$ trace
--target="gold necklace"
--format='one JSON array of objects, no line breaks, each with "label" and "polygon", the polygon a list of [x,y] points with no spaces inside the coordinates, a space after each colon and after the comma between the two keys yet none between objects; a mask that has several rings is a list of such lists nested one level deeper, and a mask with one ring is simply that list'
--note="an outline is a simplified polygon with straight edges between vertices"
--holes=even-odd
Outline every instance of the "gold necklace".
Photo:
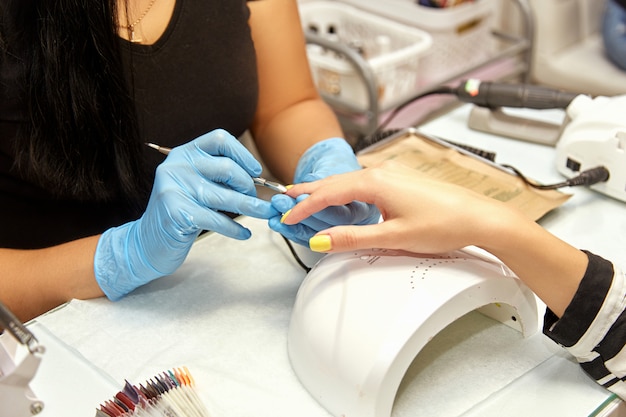
[{"label": "gold necklace", "polygon": [[139,43],[143,40],[135,35],[135,26],[141,22],[141,21],[147,14],[150,11],[156,0],[151,0],[147,7],[139,17],[132,23],[126,26],[120,26],[127,29],[129,37],[129,41],[133,43]]}]

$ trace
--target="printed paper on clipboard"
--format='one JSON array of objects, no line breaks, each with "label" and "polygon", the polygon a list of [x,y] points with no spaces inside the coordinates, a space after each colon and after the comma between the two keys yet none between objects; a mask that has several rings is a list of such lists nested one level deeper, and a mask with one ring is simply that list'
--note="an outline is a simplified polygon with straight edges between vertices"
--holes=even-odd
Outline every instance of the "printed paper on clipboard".
[{"label": "printed paper on clipboard", "polygon": [[488,160],[477,156],[446,142],[422,133],[410,127],[359,152],[358,159],[361,165],[365,167],[378,165],[386,160],[393,160],[413,168],[421,174],[430,178],[456,184],[517,207],[533,220],[537,220],[553,209],[561,205],[572,195],[553,190],[541,190],[528,186],[519,177]]}]

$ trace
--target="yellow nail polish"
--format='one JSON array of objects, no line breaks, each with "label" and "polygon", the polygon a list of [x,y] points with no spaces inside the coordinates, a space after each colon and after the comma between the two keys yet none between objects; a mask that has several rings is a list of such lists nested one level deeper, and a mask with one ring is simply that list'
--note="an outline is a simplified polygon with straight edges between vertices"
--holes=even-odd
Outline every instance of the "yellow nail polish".
[{"label": "yellow nail polish", "polygon": [[309,246],[312,251],[319,252],[324,252],[328,251],[332,249],[332,241],[330,235],[317,235],[310,238],[309,242]]},{"label": "yellow nail polish", "polygon": [[285,219],[287,218],[291,211],[291,209],[289,210],[283,214],[280,220],[281,223],[284,223]]},{"label": "yellow nail polish", "polygon": [[288,184],[290,185],[286,185],[285,187],[287,190],[293,187],[295,185],[291,184]]}]

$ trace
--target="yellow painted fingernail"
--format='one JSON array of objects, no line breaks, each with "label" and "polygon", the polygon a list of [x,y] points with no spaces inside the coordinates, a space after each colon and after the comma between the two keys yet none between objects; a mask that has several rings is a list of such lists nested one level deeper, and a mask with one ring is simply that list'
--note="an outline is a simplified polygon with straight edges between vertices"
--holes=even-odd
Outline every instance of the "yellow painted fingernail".
[{"label": "yellow painted fingernail", "polygon": [[289,210],[283,214],[280,220],[281,223],[284,223],[285,220],[291,212],[291,209]]},{"label": "yellow painted fingernail", "polygon": [[331,235],[316,235],[309,239],[309,246],[312,251],[319,252],[324,252],[328,251],[332,249],[332,244]]},{"label": "yellow painted fingernail", "polygon": [[286,185],[285,187],[287,190],[293,187],[295,185],[291,184],[288,184],[290,185]]}]

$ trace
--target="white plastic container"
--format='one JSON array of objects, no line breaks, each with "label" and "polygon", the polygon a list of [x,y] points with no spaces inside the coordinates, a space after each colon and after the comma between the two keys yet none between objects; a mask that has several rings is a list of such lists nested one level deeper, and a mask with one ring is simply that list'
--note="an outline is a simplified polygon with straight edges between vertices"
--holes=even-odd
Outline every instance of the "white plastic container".
[{"label": "white plastic container", "polygon": [[432,38],[432,46],[424,56],[420,64],[420,82],[422,86],[435,84],[465,70],[480,64],[493,55],[496,44],[491,32],[495,15],[498,5],[495,0],[476,0],[445,8],[434,8],[418,5],[415,0],[340,0],[343,2],[360,8],[369,12],[428,32]]},{"label": "white plastic container", "polygon": [[[431,46],[432,41],[430,35],[419,29],[402,24],[336,1],[311,1],[299,4],[301,21],[305,30],[314,30],[320,36],[351,46],[360,52],[374,74],[378,95],[379,109],[386,109],[398,104],[413,95],[419,87],[421,58]],[[340,54],[319,46],[309,44],[307,49],[310,66],[317,86],[322,95],[328,96],[359,110],[367,110],[369,106],[366,83],[358,73],[353,64]]]}]

